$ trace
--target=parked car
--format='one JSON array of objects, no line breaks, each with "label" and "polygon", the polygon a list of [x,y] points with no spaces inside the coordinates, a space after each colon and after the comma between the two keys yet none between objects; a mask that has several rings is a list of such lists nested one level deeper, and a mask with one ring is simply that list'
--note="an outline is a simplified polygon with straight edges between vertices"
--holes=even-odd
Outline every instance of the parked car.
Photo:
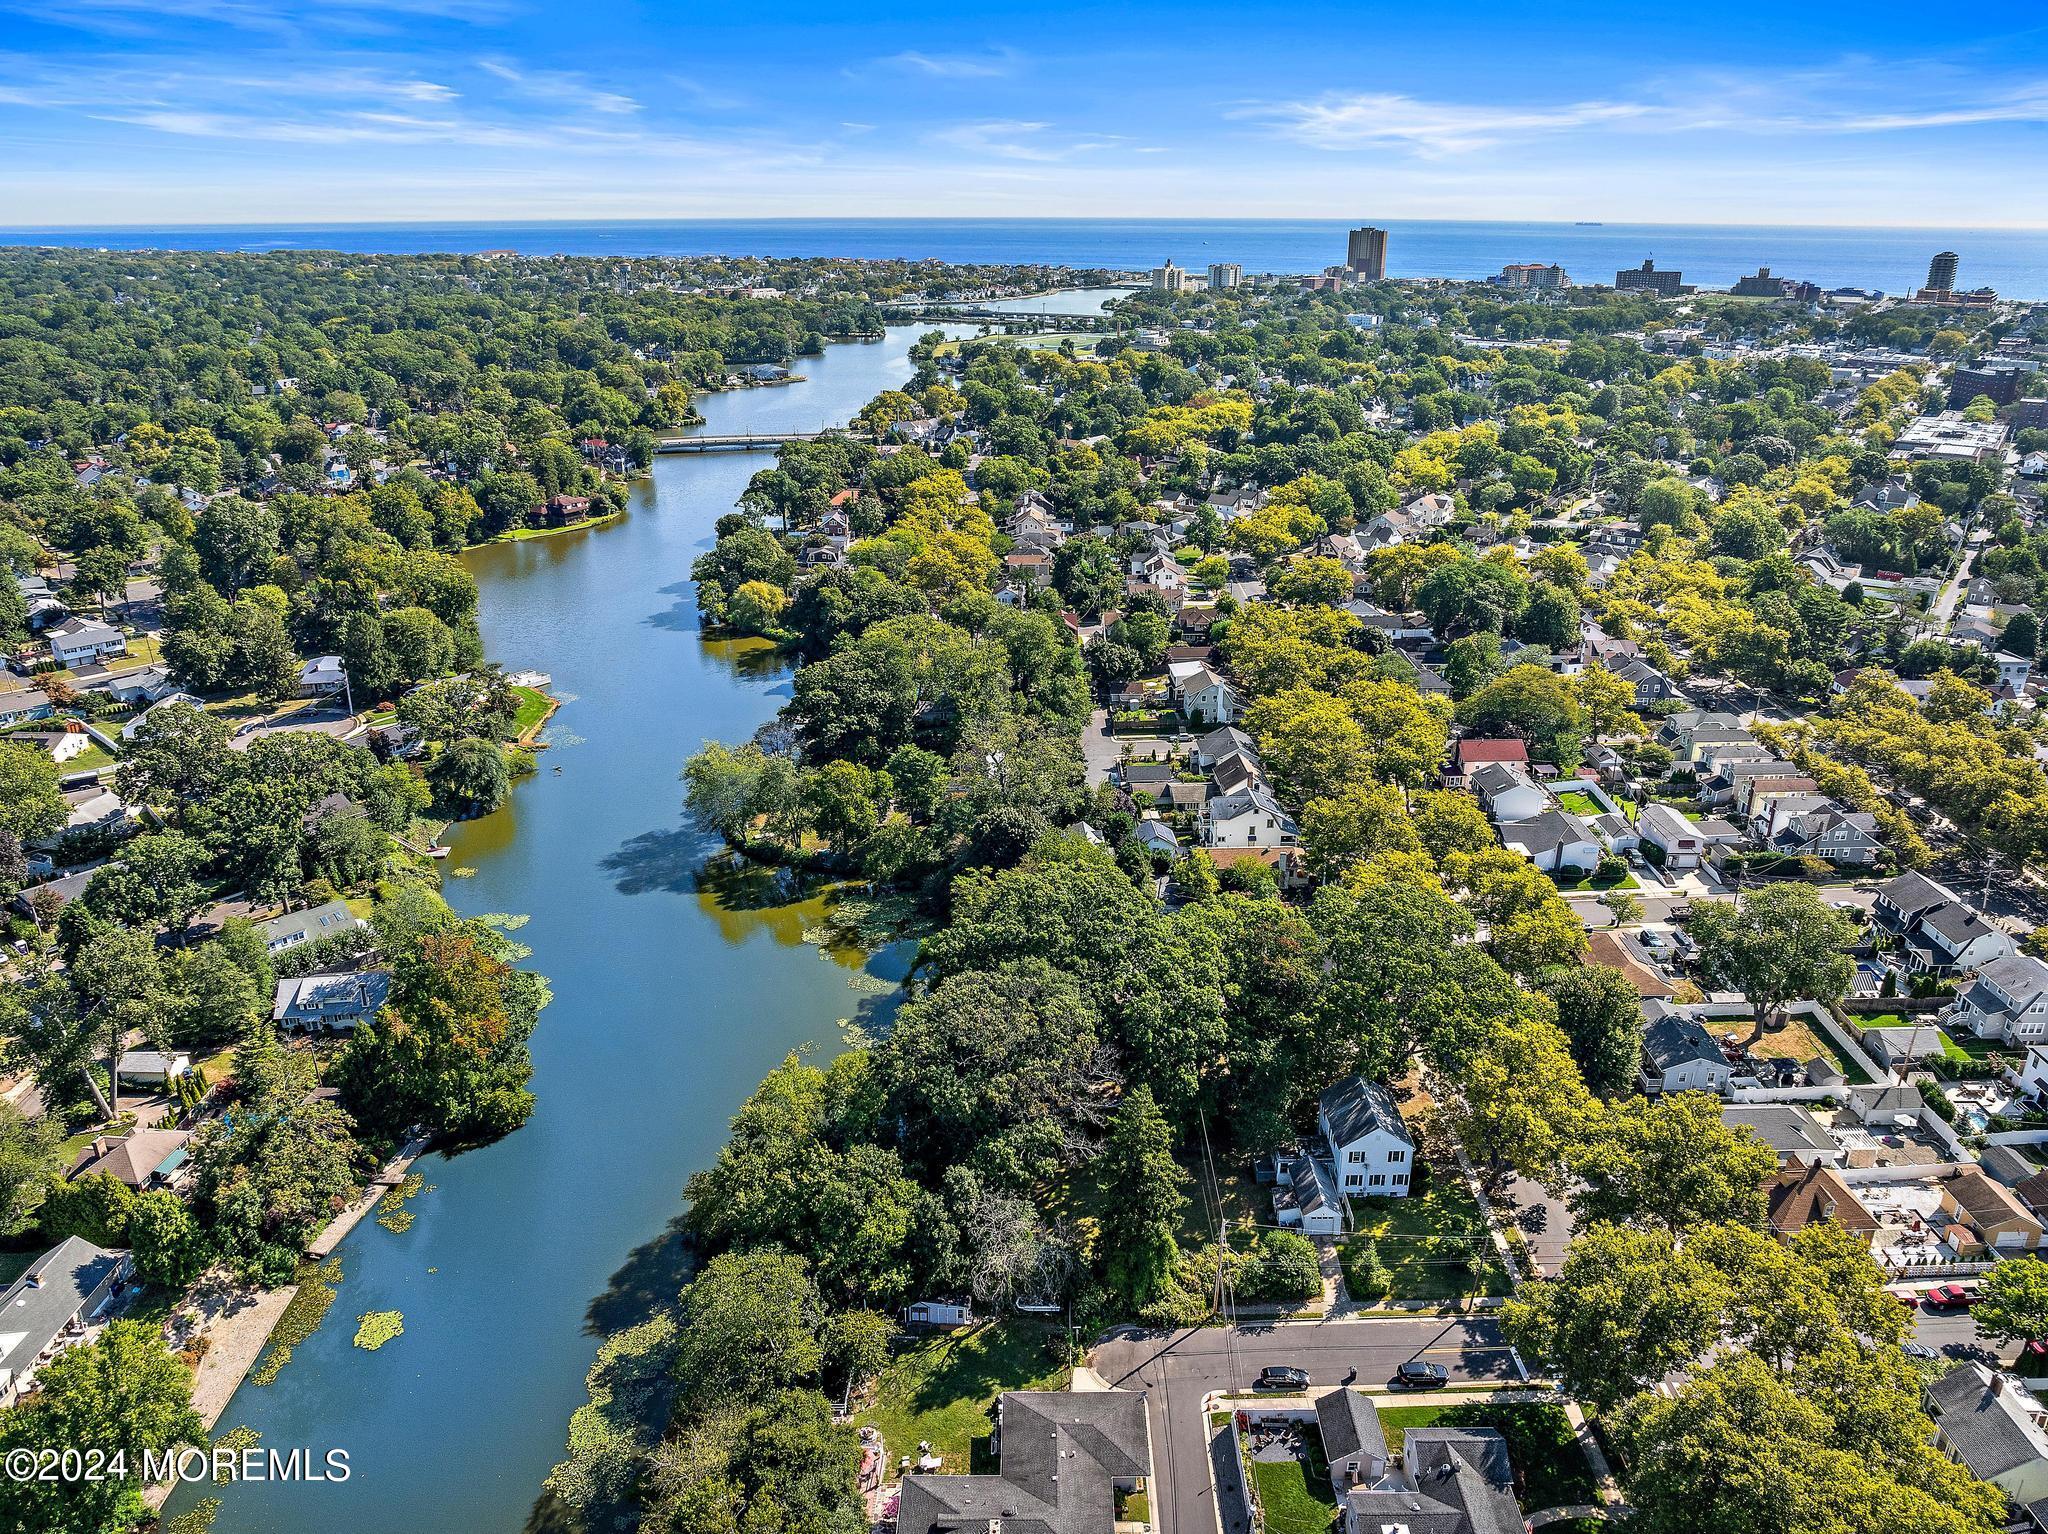
[{"label": "parked car", "polygon": [[1431,1362],[1416,1360],[1409,1360],[1399,1365],[1395,1378],[1398,1384],[1411,1388],[1431,1388],[1443,1386],[1448,1381],[1448,1371],[1445,1366]]},{"label": "parked car", "polygon": [[1906,1311],[1917,1311],[1919,1302],[1916,1296],[1909,1293],[1893,1295]]},{"label": "parked car", "polygon": [[1929,1307],[1948,1308],[1967,1308],[1974,1304],[1977,1294],[1975,1289],[1956,1284],[1942,1284],[1929,1289],[1923,1297],[1923,1304]]},{"label": "parked car", "polygon": [[1310,1379],[1307,1370],[1294,1366],[1270,1365],[1263,1368],[1254,1384],[1255,1390],[1301,1390],[1309,1387]]},{"label": "parked car", "polygon": [[1908,1341],[1902,1344],[1902,1351],[1908,1358],[1922,1362],[1933,1362],[1938,1360],[1941,1356],[1937,1350],[1923,1343],[1915,1341]]}]

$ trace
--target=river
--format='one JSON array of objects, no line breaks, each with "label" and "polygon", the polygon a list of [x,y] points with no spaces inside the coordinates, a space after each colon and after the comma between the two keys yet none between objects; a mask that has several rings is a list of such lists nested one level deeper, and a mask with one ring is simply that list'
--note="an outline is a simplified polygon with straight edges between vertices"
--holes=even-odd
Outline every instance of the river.
[{"label": "river", "polygon": [[[509,668],[547,670],[561,699],[538,776],[519,785],[503,810],[453,830],[446,895],[462,914],[519,913],[531,918],[516,934],[554,990],[532,1044],[537,1110],[525,1128],[486,1148],[418,1163],[429,1189],[410,1203],[415,1222],[400,1234],[366,1220],[338,1249],[344,1275],[329,1317],[268,1386],[244,1383],[219,1424],[257,1430],[262,1448],[346,1449],[352,1473],[345,1484],[247,1483],[220,1491],[219,1534],[517,1534],[533,1514],[542,1477],[560,1457],[601,1333],[642,1318],[678,1286],[677,1220],[685,1178],[716,1155],[731,1114],[779,1057],[805,1044],[837,1048],[840,1020],[882,1008],[909,955],[826,952],[803,938],[824,912],[764,874],[724,881],[705,874],[712,845],[683,821],[679,764],[706,739],[743,740],[789,695],[789,666],[763,645],[703,640],[687,571],[766,454],[660,457],[616,523],[473,551],[486,652]],[[835,346],[795,364],[807,382],[702,396],[706,433],[757,433],[841,425],[877,392],[907,380],[916,327],[896,327],[883,340]],[[352,1346],[358,1316],[372,1310],[402,1311],[404,1334],[373,1353]],[[185,1487],[168,1510],[190,1507],[202,1489]],[[1062,298],[1087,311],[1108,294]]]}]

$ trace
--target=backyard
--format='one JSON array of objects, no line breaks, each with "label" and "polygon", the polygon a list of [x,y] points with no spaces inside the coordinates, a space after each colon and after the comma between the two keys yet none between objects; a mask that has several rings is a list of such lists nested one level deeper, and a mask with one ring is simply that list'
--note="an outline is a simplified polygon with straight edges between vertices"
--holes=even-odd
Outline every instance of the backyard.
[{"label": "backyard", "polygon": [[1556,797],[1561,807],[1568,812],[1586,818],[1594,818],[1606,812],[1590,795],[1581,790],[1567,789],[1557,793]]},{"label": "backyard", "polygon": [[[1853,1084],[1869,1084],[1872,1078],[1853,1061],[1849,1059],[1809,1020],[1792,1016],[1780,1027],[1769,1030],[1749,1048],[1751,1053],[1760,1058],[1781,1058],[1804,1062],[1819,1056],[1833,1064]],[[1754,1024],[1751,1019],[1739,1019],[1734,1022],[1745,1037]]]},{"label": "backyard", "polygon": [[1249,1470],[1263,1514],[1266,1534],[1321,1534],[1330,1528],[1336,1517],[1335,1495],[1319,1433],[1308,1423],[1295,1443],[1256,1450],[1249,1456]]},{"label": "backyard", "polygon": [[1006,1390],[1065,1388],[1069,1370],[1055,1361],[1053,1346],[1062,1336],[1058,1327],[1013,1320],[916,1340],[889,1363],[879,1379],[874,1403],[855,1420],[881,1430],[890,1464],[905,1454],[915,1457],[918,1443],[927,1440],[941,1457],[946,1473],[986,1472],[995,1401]]},{"label": "backyard", "polygon": [[[1339,1252],[1347,1289],[1354,1300],[1371,1305],[1381,1299],[1454,1301],[1475,1294],[1500,1297],[1510,1289],[1477,1204],[1456,1169],[1418,1161],[1415,1188],[1406,1199],[1353,1199],[1354,1235]],[[1369,1273],[1369,1248],[1385,1278],[1376,1284]]]},{"label": "backyard", "polygon": [[1597,1500],[1598,1485],[1561,1405],[1509,1398],[1464,1403],[1377,1408],[1390,1450],[1400,1447],[1405,1429],[1433,1426],[1452,1428],[1493,1428],[1505,1437],[1517,1478],[1518,1497],[1527,1513]]}]

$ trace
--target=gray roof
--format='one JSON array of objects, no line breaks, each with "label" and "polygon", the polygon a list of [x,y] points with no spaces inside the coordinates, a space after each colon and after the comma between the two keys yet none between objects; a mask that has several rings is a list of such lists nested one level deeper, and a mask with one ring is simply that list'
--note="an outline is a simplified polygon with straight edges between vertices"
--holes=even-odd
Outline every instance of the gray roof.
[{"label": "gray roof", "polygon": [[1197,747],[1204,756],[1217,757],[1236,749],[1257,759],[1257,745],[1246,732],[1234,726],[1226,726],[1211,731],[1198,738]]},{"label": "gray roof", "polygon": [[1526,1524],[1512,1492],[1512,1467],[1504,1437],[1493,1429],[1428,1428],[1409,1428],[1404,1435],[1403,1456],[1416,1489],[1357,1489],[1345,1499],[1352,1515],[1346,1527],[1370,1530],[1400,1527],[1410,1534],[1521,1534]]},{"label": "gray roof", "polygon": [[1951,893],[1918,871],[1908,871],[1879,886],[1876,892],[1878,898],[1886,900],[1909,917],[1917,912],[1955,899]]},{"label": "gray roof", "polygon": [[1387,1443],[1374,1405],[1359,1391],[1341,1388],[1327,1393],[1316,1400],[1316,1414],[1327,1460],[1333,1464],[1356,1455],[1387,1457]]},{"label": "gray roof", "polygon": [[1704,1062],[1725,1068],[1727,1063],[1718,1044],[1698,1020],[1680,1013],[1670,1012],[1653,1020],[1643,1031],[1644,1056],[1661,1071],[1692,1062]]},{"label": "gray roof", "polygon": [[1959,902],[1945,902],[1921,913],[1917,923],[1938,933],[1953,947],[1959,947],[1979,937],[1999,931],[1974,909]]},{"label": "gray roof", "polygon": [[[2027,954],[2010,954],[1985,963],[1977,971],[1980,978],[1991,983],[2023,1005],[2030,998],[2048,990],[2048,964]],[[1973,986],[1969,989],[1973,992],[1978,988]]]},{"label": "gray roof", "polygon": [[322,939],[363,924],[340,899],[336,899],[304,911],[288,913],[260,924],[272,949],[300,941]]},{"label": "gray roof", "polygon": [[1467,776],[1467,781],[1474,790],[1488,797],[1520,787],[1533,786],[1533,780],[1519,764],[1503,762],[1483,762],[1474,766]]},{"label": "gray roof", "polygon": [[1557,809],[1548,809],[1526,819],[1500,826],[1502,843],[1532,852],[1546,852],[1576,843],[1597,843],[1597,839],[1588,823],[1573,813]]},{"label": "gray roof", "polygon": [[1005,1534],[1107,1534],[1115,1519],[1113,1482],[1151,1474],[1150,1449],[1144,1396],[1130,1392],[1067,1393],[1026,1391],[1005,1393],[1000,1402],[999,1473],[992,1475],[912,1475],[902,1480],[897,1522],[898,1534],[932,1534],[936,1531],[1001,1528]]},{"label": "gray roof", "polygon": [[374,1016],[385,1004],[392,981],[388,971],[375,971],[329,973],[279,980],[273,1007],[274,1021],[290,1020],[331,1026],[340,1021],[353,1021]]},{"label": "gray roof", "polygon": [[1413,1140],[1388,1088],[1355,1074],[1326,1089],[1319,1097],[1319,1109],[1334,1147],[1341,1149],[1380,1128],[1411,1144]]},{"label": "gray roof", "polygon": [[1928,1411],[1965,1466],[1980,1479],[1989,1479],[2044,1458],[2036,1442],[2008,1408],[2008,1396],[2017,1392],[2019,1405],[2032,1405],[2032,1399],[2015,1379],[2001,1378],[1980,1363],[1966,1362],[1929,1383],[1926,1389]]},{"label": "gray roof", "polygon": [[2023,1151],[2014,1146],[1993,1145],[1984,1147],[1979,1156],[1980,1166],[1984,1173],[2002,1185],[2010,1188],[2036,1174],[2040,1169]]},{"label": "gray roof", "polygon": [[1645,834],[1654,832],[1661,838],[1683,837],[1700,840],[1700,834],[1696,825],[1679,811],[1662,802],[1653,802],[1642,807],[1637,820],[1638,831]]},{"label": "gray roof", "polygon": [[106,1250],[75,1236],[64,1239],[32,1264],[0,1297],[0,1371],[11,1378],[33,1362],[119,1269],[127,1254],[120,1250]]},{"label": "gray roof", "polygon": [[1730,1106],[1722,1108],[1722,1120],[1730,1126],[1747,1128],[1768,1145],[1781,1157],[1800,1152],[1833,1152],[1836,1148],[1810,1115],[1788,1104],[1756,1104],[1745,1106]]}]

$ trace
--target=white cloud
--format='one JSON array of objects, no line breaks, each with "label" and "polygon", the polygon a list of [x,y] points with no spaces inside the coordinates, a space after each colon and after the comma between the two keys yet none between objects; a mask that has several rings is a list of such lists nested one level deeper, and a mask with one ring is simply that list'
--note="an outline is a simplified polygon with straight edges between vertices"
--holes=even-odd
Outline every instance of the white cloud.
[{"label": "white cloud", "polygon": [[1008,49],[986,54],[933,54],[915,50],[908,50],[877,60],[881,65],[938,78],[953,79],[978,79],[1002,77],[1015,73],[1021,64],[1021,57]]},{"label": "white cloud", "polygon": [[1427,155],[1460,153],[1485,148],[1510,137],[1562,131],[1641,118],[1654,109],[1634,102],[1590,101],[1549,108],[1457,104],[1425,101],[1396,92],[1325,96],[1311,101],[1254,103],[1231,112],[1232,117],[1269,122],[1283,136],[1320,149],[1337,150],[1395,146]]}]

